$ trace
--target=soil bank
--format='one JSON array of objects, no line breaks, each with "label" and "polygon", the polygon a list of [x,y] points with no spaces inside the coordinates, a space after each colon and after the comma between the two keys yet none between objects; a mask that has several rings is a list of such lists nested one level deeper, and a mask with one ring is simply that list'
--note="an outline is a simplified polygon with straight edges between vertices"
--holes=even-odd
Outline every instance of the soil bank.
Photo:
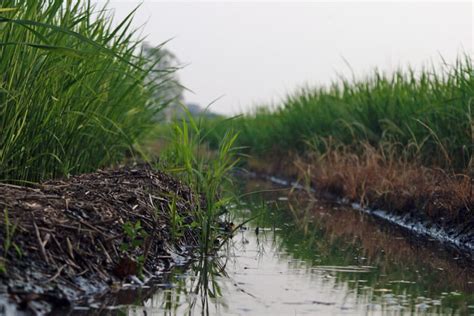
[{"label": "soil bank", "polygon": [[[47,313],[60,308],[68,308],[76,301],[112,291],[120,287],[123,281],[140,283],[156,276],[176,265],[188,261],[198,245],[199,229],[194,223],[202,199],[187,186],[170,176],[144,165],[99,171],[72,177],[68,179],[51,181],[28,187],[9,184],[0,184],[0,238],[1,256],[0,294],[3,302],[16,304],[17,308],[31,313]],[[174,234],[171,228],[172,217],[177,213],[182,221],[179,234]]]},{"label": "soil bank", "polygon": [[351,156],[342,156],[337,159],[304,160],[299,157],[291,155],[287,158],[274,162],[270,160],[249,160],[248,168],[256,175],[276,183],[301,189],[310,195],[320,197],[350,205],[354,208],[365,212],[384,221],[394,224],[419,236],[435,239],[461,250],[474,254],[474,180],[469,173],[452,175],[439,169],[430,169],[425,167],[387,166],[381,162],[373,159],[362,161]]}]

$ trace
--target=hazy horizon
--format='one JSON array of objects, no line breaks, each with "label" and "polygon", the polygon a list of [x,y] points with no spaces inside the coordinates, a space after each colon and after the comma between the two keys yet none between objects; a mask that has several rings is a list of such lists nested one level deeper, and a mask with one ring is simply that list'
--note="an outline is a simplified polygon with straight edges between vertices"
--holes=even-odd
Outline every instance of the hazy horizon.
[{"label": "hazy horizon", "polygon": [[[194,92],[185,92],[185,100],[204,106],[222,96],[210,109],[225,114],[234,114],[257,105],[273,103],[304,85],[326,85],[336,79],[338,75],[351,76],[351,70],[357,77],[367,75],[375,68],[389,72],[399,67],[410,65],[417,67],[430,62],[441,63],[440,55],[449,63],[454,62],[457,55],[462,52],[473,54],[472,2],[304,2],[180,2],[144,1],[136,12],[133,26],[138,27],[146,23],[142,30],[143,35],[147,35],[147,41],[155,45],[171,39],[165,46],[174,53],[185,67],[179,73],[182,84]],[[139,1],[116,1],[112,0],[107,7],[114,10],[117,19],[123,18],[138,5]]]}]

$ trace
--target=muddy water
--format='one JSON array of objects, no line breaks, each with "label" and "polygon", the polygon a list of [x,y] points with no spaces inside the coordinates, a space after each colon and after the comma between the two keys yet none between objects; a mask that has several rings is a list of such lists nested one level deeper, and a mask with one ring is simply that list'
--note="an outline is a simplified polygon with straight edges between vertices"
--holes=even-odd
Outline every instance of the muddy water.
[{"label": "muddy water", "polygon": [[[117,302],[112,313],[134,315],[180,315],[184,314],[243,315],[390,315],[435,314],[467,315],[474,314],[474,263],[465,256],[443,249],[437,243],[421,242],[404,232],[378,222],[357,211],[315,200],[310,201],[296,197],[297,203],[287,199],[285,191],[260,195],[236,207],[236,223],[257,214],[262,215],[246,225],[221,251],[218,257],[195,262],[191,268],[176,269],[155,289],[143,289],[141,295],[135,291],[122,293],[125,299]],[[268,189],[265,183],[250,183],[250,190]]]}]

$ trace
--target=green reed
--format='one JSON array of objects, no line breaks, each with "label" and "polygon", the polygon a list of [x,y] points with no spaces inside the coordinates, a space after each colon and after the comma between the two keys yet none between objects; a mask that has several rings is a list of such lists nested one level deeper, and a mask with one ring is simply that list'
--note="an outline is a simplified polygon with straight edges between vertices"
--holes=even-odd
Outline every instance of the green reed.
[{"label": "green reed", "polygon": [[352,81],[344,79],[328,87],[318,88],[303,88],[288,97],[279,105],[272,108],[260,108],[251,113],[230,121],[227,125],[217,124],[211,121],[206,124],[214,130],[209,138],[212,145],[230,126],[240,132],[238,145],[247,146],[249,152],[258,156],[267,154],[284,155],[291,151],[302,153],[312,150],[323,152],[330,146],[337,145],[352,146],[355,152],[361,148],[360,143],[368,143],[391,153],[395,152],[409,159],[418,159],[424,164],[441,166],[447,168],[465,169],[473,165],[474,133],[474,76],[471,56],[465,55],[458,59],[454,65],[444,64],[440,67],[425,68],[417,72],[412,69],[398,71],[390,75],[377,71],[367,78]]},{"label": "green reed", "polygon": [[231,173],[239,161],[237,154],[240,149],[234,146],[238,135],[230,129],[225,132],[219,141],[215,150],[210,150],[206,144],[207,134],[212,131],[202,129],[203,118],[194,118],[187,109],[183,108],[187,116],[170,124],[171,132],[167,146],[161,154],[158,168],[174,174],[182,179],[199,195],[194,196],[199,207],[195,226],[199,228],[201,232],[200,236],[201,254],[206,255],[215,251],[215,243],[220,238],[230,238],[230,232],[222,232],[221,222],[222,216],[228,213],[227,208],[236,197],[232,194],[224,191],[228,184],[232,182]]},{"label": "green reed", "polygon": [[0,6],[0,181],[34,181],[88,171],[122,161],[124,157],[132,155],[134,147],[151,125],[158,108],[150,99],[152,91],[163,88],[145,80],[151,68],[149,63],[140,53],[141,41],[131,27],[133,12],[122,21],[114,24],[110,12],[103,8],[94,7],[90,1],[45,0],[3,0]]}]

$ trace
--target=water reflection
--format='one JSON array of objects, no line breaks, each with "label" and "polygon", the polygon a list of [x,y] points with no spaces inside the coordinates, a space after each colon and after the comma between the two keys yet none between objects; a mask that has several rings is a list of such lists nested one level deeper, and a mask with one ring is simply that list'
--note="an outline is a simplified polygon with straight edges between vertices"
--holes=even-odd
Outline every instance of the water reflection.
[{"label": "water reflection", "polygon": [[[223,294],[221,290],[221,280],[227,277],[225,273],[225,264],[221,264],[226,258],[202,257],[194,263],[189,271],[183,274],[176,270],[173,277],[176,280],[174,284],[174,290],[166,291],[162,297],[155,297],[156,301],[161,303],[160,309],[164,310],[166,315],[192,314],[193,311],[200,311],[201,314],[210,315],[210,307],[217,307],[222,303],[220,300]],[[151,307],[155,306],[151,303]]]},{"label": "water reflection", "polygon": [[115,302],[128,305],[119,308],[120,312],[129,315],[205,315],[240,314],[259,315],[323,314],[378,315],[435,314],[474,314],[474,277],[472,261],[439,248],[439,246],[412,240],[402,232],[376,222],[365,215],[343,207],[313,200],[302,203],[303,198],[287,199],[280,195],[266,195],[263,200],[254,201],[240,206],[240,217],[247,218],[258,212],[264,213],[244,230],[239,231],[231,241],[213,258],[202,258],[193,263],[192,267],[176,269],[164,278],[166,282],[153,289],[142,290],[142,296],[135,295],[135,301]]}]

